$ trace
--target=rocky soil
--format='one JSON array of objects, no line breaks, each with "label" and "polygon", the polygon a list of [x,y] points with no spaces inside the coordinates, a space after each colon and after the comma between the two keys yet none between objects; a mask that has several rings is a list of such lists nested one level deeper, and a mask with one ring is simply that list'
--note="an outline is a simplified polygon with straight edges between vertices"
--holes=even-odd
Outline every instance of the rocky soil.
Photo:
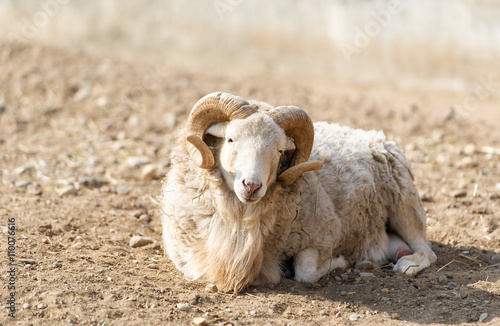
[{"label": "rocky soil", "polygon": [[[0,44],[0,163],[1,303],[0,324],[44,325],[204,325],[409,325],[500,324],[500,141],[498,101],[483,101],[476,112],[462,113],[455,105],[462,102],[467,94],[409,91],[393,87],[343,86],[319,81],[293,80],[266,75],[202,73],[174,67],[127,62],[111,57],[97,57],[77,51],[56,49],[34,45],[15,47]],[[160,222],[155,200],[160,191],[161,179],[169,170],[169,155],[178,129],[182,127],[193,104],[203,95],[219,90],[266,101],[277,105],[294,104],[308,111],[314,121],[325,120],[362,128],[383,129],[389,139],[395,140],[411,160],[421,197],[428,214],[429,237],[438,256],[438,262],[415,277],[394,274],[390,266],[365,273],[356,270],[336,271],[316,284],[302,284],[286,278],[276,287],[255,287],[237,295],[219,293],[208,285],[184,280],[163,252]],[[8,221],[15,218],[16,308],[15,318],[8,317]]]}]

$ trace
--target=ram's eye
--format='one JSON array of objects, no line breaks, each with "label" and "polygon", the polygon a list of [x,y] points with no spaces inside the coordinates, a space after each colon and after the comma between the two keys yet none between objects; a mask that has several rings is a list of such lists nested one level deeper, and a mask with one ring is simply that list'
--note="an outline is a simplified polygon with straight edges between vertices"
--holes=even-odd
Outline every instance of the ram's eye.
[{"label": "ram's eye", "polygon": [[278,150],[278,151],[280,155],[284,155],[284,150]]},{"label": "ram's eye", "polygon": [[227,138],[227,143],[232,143],[233,142],[232,138]]}]

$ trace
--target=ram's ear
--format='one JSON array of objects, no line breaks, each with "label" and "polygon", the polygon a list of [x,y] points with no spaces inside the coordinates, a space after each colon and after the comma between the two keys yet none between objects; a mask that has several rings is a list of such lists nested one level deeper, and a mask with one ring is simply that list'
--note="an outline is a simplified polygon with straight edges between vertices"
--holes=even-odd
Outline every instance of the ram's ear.
[{"label": "ram's ear", "polygon": [[227,124],[227,122],[217,122],[213,124],[212,124],[207,130],[206,134],[209,135],[219,138],[224,138],[225,136]]},{"label": "ram's ear", "polygon": [[287,142],[285,146],[285,150],[288,151],[295,151],[296,147],[295,143],[293,139],[287,136],[286,139],[287,137]]},{"label": "ram's ear", "polygon": [[289,168],[292,159],[296,148],[295,143],[292,138],[291,138],[287,136],[287,142],[285,146],[285,150],[281,157],[280,156],[280,160],[278,168],[278,175],[279,175],[283,172]]}]

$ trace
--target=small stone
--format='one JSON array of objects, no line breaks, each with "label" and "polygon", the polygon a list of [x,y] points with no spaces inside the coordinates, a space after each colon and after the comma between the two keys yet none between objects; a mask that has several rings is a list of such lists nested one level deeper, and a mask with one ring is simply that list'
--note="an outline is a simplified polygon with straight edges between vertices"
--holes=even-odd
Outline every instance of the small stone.
[{"label": "small stone", "polygon": [[360,272],[359,275],[362,278],[369,278],[374,276],[374,273],[364,272]]},{"label": "small stone", "polygon": [[76,249],[80,249],[84,247],[82,246],[84,246],[82,242],[78,242],[72,245],[72,247]]},{"label": "small stone", "polygon": [[144,236],[133,236],[130,240],[130,245],[132,248],[136,248],[145,246],[154,242],[154,241],[152,238]]},{"label": "small stone", "polygon": [[189,304],[182,303],[178,303],[180,304],[177,304],[177,308],[182,311],[190,311],[191,308]]},{"label": "small stone", "polygon": [[129,167],[133,168],[137,168],[150,163],[150,160],[146,157],[141,157],[131,156],[126,159],[126,163]]},{"label": "small stone", "polygon": [[360,317],[360,316],[356,314],[352,314],[349,318],[349,320],[353,321],[357,321]]},{"label": "small stone", "polygon": [[61,197],[69,195],[76,195],[78,191],[78,189],[73,185],[70,185],[59,188],[56,191],[59,197]]},{"label": "small stone", "polygon": [[206,326],[207,324],[207,320],[205,318],[199,317],[197,317],[193,319],[193,325],[198,326]]},{"label": "small stone", "polygon": [[433,198],[431,197],[427,194],[422,192],[422,193],[419,194],[420,200],[423,202],[433,202]]},{"label": "small stone", "polygon": [[31,186],[31,182],[26,180],[19,180],[21,181],[16,181],[14,184],[15,187],[20,188],[27,188],[30,184]]},{"label": "small stone", "polygon": [[488,317],[488,313],[482,313],[479,318],[480,323],[481,322],[485,321]]},{"label": "small stone", "polygon": [[47,308],[47,304],[43,303],[41,303],[37,305],[38,310],[39,309],[43,309]]},{"label": "small stone", "polygon": [[397,320],[400,319],[400,315],[398,313],[394,313],[391,315],[391,319]]},{"label": "small stone", "polygon": [[254,310],[252,310],[251,312],[250,310],[250,315],[254,316],[258,313]]},{"label": "small stone", "polygon": [[469,157],[470,156],[466,157],[465,157],[458,162],[457,165],[458,168],[474,168],[478,166],[477,158]]},{"label": "small stone", "polygon": [[32,172],[33,170],[33,166],[31,165],[27,165],[19,167],[14,170],[14,174],[19,175],[24,174],[28,174]]},{"label": "small stone", "polygon": [[195,294],[189,299],[189,303],[192,305],[194,305],[198,304],[198,300],[200,299],[200,295],[196,294]]},{"label": "small stone", "polygon": [[54,262],[53,265],[55,268],[61,268],[62,266],[62,264],[58,262]]},{"label": "small stone", "polygon": [[28,195],[36,196],[40,196],[43,193],[41,188],[39,184],[30,184],[32,185],[28,185],[27,189],[28,193]]},{"label": "small stone", "polygon": [[117,186],[116,189],[116,193],[119,195],[127,195],[131,192],[130,191],[127,187],[121,186]]},{"label": "small stone", "polygon": [[447,284],[447,281],[448,279],[446,275],[440,275],[438,279],[438,283],[441,284]]},{"label": "small stone", "polygon": [[499,254],[495,254],[490,257],[492,258],[490,258],[493,263],[500,263],[500,256]]},{"label": "small stone", "polygon": [[468,156],[471,156],[475,154],[476,152],[476,146],[473,144],[468,144],[462,149],[462,153]]},{"label": "small stone", "polygon": [[78,182],[84,186],[84,187],[91,188],[100,188],[102,185],[101,181],[94,177],[85,177],[81,176],[78,178]]},{"label": "small stone", "polygon": [[325,310],[321,310],[319,313],[320,316],[328,316],[328,314]]},{"label": "small stone", "polygon": [[144,180],[151,180],[158,179],[159,177],[159,170],[156,164],[145,164],[141,169],[141,178]]},{"label": "small stone", "polygon": [[145,214],[144,214],[140,216],[139,219],[140,222],[146,224],[150,222],[151,221],[151,217],[149,215]]},{"label": "small stone", "polygon": [[55,292],[54,295],[56,297],[63,297],[63,293],[59,292]]},{"label": "small stone", "polygon": [[159,268],[158,264],[150,264],[146,266],[146,268],[151,269],[159,269]]},{"label": "small stone", "polygon": [[496,183],[495,188],[498,190],[500,190],[500,183]]},{"label": "small stone", "polygon": [[132,212],[131,215],[136,218],[140,218],[139,217],[144,214],[144,211],[142,210],[136,210]]},{"label": "small stone", "polygon": [[113,279],[110,275],[108,278],[107,276],[107,281],[112,282],[113,280]]},{"label": "small stone", "polygon": [[107,97],[103,95],[104,96],[99,97],[96,101],[96,105],[99,107],[103,107],[107,105],[109,102],[109,101],[108,97]]},{"label": "small stone", "polygon": [[490,193],[489,199],[492,200],[499,200],[500,198],[500,194],[496,193],[492,193],[491,195]]},{"label": "small stone", "polygon": [[209,292],[213,293],[218,292],[218,289],[216,285],[211,283],[212,284],[207,284],[205,288],[206,291]]},{"label": "small stone", "polygon": [[382,293],[387,294],[389,293],[389,289],[385,288],[384,287],[381,291]]},{"label": "small stone", "polygon": [[453,193],[453,197],[458,198],[462,198],[467,196],[467,192],[464,190],[458,190],[460,191],[456,191]]},{"label": "small stone", "polygon": [[75,94],[74,93],[73,99],[78,102],[83,100],[89,96],[90,92],[90,86],[86,84],[84,85],[82,85]]},{"label": "small stone", "polygon": [[365,293],[367,294],[371,293],[373,289],[373,285],[367,285],[364,290]]},{"label": "small stone", "polygon": [[165,116],[164,125],[169,129],[173,129],[175,126],[177,121],[177,117],[175,113],[169,113]]},{"label": "small stone", "polygon": [[23,309],[30,309],[31,308],[31,304],[27,303],[24,303],[23,305]]}]

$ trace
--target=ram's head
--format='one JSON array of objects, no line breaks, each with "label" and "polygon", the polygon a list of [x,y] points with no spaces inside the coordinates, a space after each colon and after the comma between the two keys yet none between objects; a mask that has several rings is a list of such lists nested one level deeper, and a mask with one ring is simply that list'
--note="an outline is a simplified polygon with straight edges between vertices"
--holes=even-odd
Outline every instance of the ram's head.
[{"label": "ram's head", "polygon": [[[300,108],[292,106],[283,106],[274,108],[262,102],[251,101],[226,93],[212,93],[199,100],[193,108],[188,120],[187,128],[190,156],[201,169],[211,169],[215,167],[220,169],[226,185],[233,190],[241,202],[249,204],[258,202],[266,193],[268,187],[277,181],[285,185],[290,185],[305,172],[321,169],[321,162],[307,162],[313,145],[314,129],[310,117]],[[212,149],[215,145],[219,150],[215,160]]]}]

